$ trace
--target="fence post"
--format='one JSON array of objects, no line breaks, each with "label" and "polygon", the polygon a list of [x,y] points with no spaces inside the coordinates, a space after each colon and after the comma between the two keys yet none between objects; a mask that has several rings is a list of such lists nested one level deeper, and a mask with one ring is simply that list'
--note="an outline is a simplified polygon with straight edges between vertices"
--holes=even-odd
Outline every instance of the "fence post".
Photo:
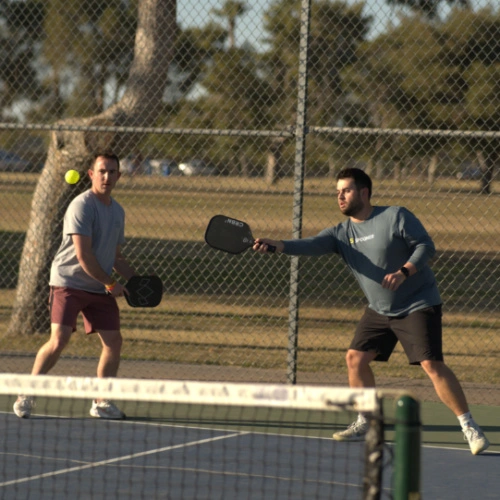
[{"label": "fence post", "polygon": [[[308,59],[311,0],[301,0],[299,60],[298,77],[297,115],[295,129],[295,137],[296,141],[295,148],[294,175],[293,213],[293,228],[292,235],[294,239],[300,238],[302,234],[303,200],[305,162],[306,124]],[[287,383],[296,384],[297,368],[297,361],[299,305],[299,257],[293,256],[291,260],[290,273],[289,312],[289,324],[287,358]]]},{"label": "fence post", "polygon": [[417,400],[408,395],[404,395],[399,398],[396,403],[395,448],[394,479],[394,500],[419,500],[420,498],[421,438],[420,406]]}]

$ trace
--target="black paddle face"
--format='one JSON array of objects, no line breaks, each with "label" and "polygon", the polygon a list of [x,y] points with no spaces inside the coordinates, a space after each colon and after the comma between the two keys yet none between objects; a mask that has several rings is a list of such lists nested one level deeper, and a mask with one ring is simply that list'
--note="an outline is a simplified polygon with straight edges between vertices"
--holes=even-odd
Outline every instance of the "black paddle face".
[{"label": "black paddle face", "polygon": [[126,283],[126,288],[129,293],[124,295],[128,304],[132,307],[155,307],[162,301],[163,287],[161,279],[156,276],[134,276]]},{"label": "black paddle face", "polygon": [[205,240],[208,245],[219,250],[234,254],[238,254],[254,245],[254,239],[250,227],[244,222],[222,215],[215,215],[209,222],[205,235]]}]

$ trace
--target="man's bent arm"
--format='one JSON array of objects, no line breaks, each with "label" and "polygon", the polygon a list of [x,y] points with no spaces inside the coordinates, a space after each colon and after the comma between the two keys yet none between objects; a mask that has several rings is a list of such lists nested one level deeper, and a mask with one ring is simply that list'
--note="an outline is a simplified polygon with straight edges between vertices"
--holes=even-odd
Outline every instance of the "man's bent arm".
[{"label": "man's bent arm", "polygon": [[136,275],[135,271],[130,265],[126,259],[121,252],[120,246],[117,246],[114,266],[114,270],[128,281],[132,276]]},{"label": "man's bent arm", "polygon": [[91,237],[77,234],[72,234],[72,238],[78,260],[84,271],[90,276],[104,285],[111,285],[114,281],[102,268],[92,250],[92,241]]}]

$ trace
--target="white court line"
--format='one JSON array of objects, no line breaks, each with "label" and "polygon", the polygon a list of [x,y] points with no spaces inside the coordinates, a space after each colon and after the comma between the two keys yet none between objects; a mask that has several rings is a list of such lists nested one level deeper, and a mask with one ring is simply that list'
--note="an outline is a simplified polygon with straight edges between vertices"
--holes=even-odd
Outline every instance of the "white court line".
[{"label": "white court line", "polygon": [[60,470],[28,477],[21,478],[0,483],[0,487],[9,486],[14,484],[18,484],[40,479],[59,475],[101,466],[149,455],[166,451],[189,447],[216,441],[249,434],[249,432],[237,432],[229,435],[195,441],[156,449],[114,458],[112,459],[95,462],[80,466]]},{"label": "white court line", "polygon": [[[447,445],[438,445],[426,444],[422,444],[422,448],[436,449],[441,450],[461,451],[465,451],[469,453],[470,454],[471,453],[470,449],[467,444],[464,444],[463,447],[458,447],[455,445],[445,446]],[[500,453],[494,450],[486,450],[482,452],[481,451],[481,455],[490,454],[496,454]]]}]

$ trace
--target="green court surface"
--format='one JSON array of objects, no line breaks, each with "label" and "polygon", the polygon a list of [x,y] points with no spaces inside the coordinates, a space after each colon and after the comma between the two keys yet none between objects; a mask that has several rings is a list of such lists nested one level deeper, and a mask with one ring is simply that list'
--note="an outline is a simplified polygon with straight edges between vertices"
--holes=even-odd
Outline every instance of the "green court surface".
[{"label": "green court surface", "polygon": [[[421,403],[422,433],[422,444],[444,447],[461,447],[468,448],[467,443],[463,439],[458,422],[456,418],[447,407],[440,403],[429,403],[425,402]],[[474,418],[481,427],[487,436],[491,444],[488,452],[500,452],[500,407],[495,406],[477,405],[471,405],[471,411]]]},{"label": "green court surface", "polygon": [[[428,402],[421,402],[422,440],[422,446],[430,446],[468,449],[468,444],[464,439],[457,419],[451,411],[442,403]],[[500,407],[496,406],[476,405],[471,405],[470,409],[475,420],[481,427],[487,436],[491,444],[487,452],[495,452],[500,453]],[[390,423],[394,414],[391,402],[385,408],[385,416],[388,423],[386,430],[386,440],[392,442],[394,437],[393,427]]]}]

